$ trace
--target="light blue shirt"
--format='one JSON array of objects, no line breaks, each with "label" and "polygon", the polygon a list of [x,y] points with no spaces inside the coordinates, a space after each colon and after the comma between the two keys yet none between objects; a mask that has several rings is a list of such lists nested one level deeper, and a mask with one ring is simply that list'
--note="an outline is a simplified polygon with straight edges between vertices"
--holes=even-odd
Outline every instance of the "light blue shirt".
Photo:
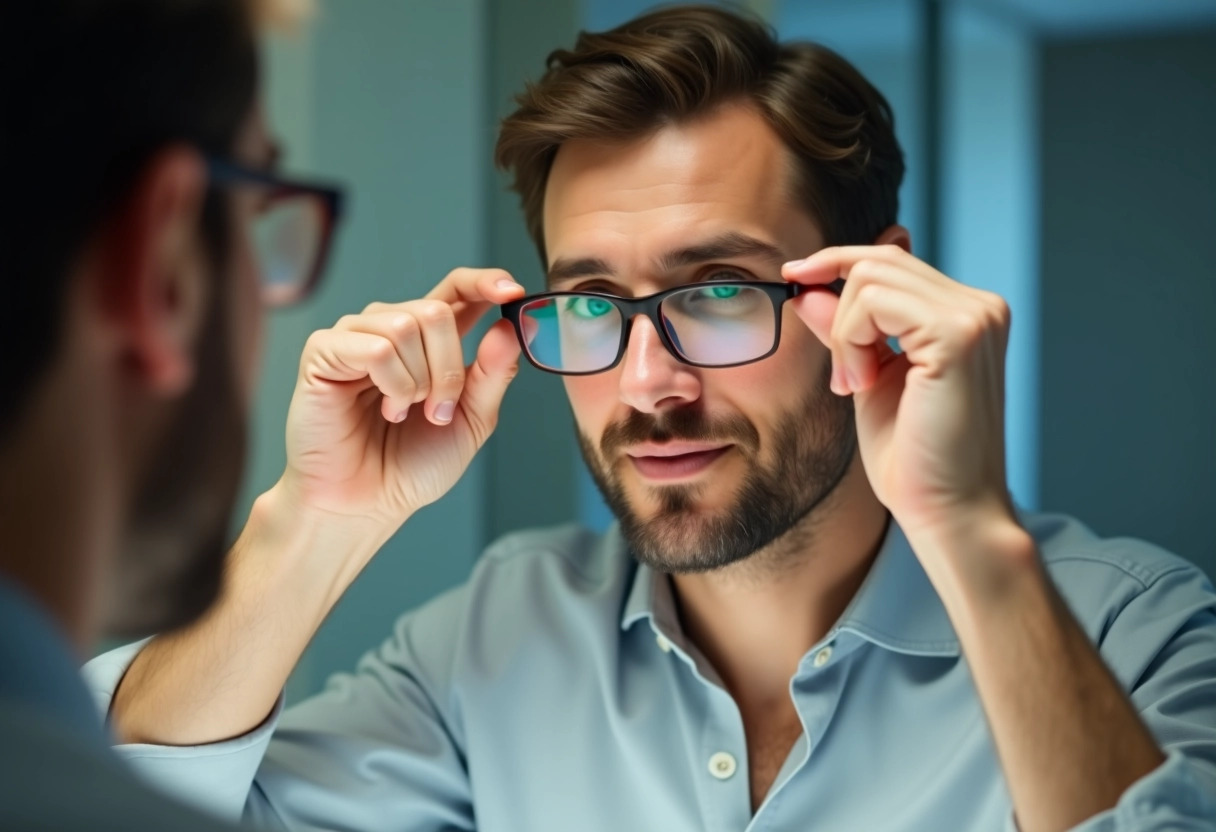
[{"label": "light blue shirt", "polygon": [[[481,830],[485,832],[769,832],[952,832],[1012,829],[1011,803],[965,659],[944,608],[899,529],[893,524],[870,573],[838,624],[804,656],[789,688],[804,729],[758,812],[751,811],[744,729],[739,710],[715,673],[681,630],[668,578],[635,563],[615,529],[601,538],[573,527],[511,535],[491,547],[465,585],[402,617],[388,641],[362,659],[356,672],[331,678],[326,690],[235,740],[194,748],[121,746],[124,757],[165,787],[223,814],[296,830]],[[1117,807],[1081,825],[1083,832],[1216,831],[1216,593],[1199,569],[1139,540],[1099,540],[1077,522],[1058,516],[1023,517],[1063,595],[1168,754],[1167,762],[1128,789]],[[102,707],[138,645],[100,657],[88,669]]]}]

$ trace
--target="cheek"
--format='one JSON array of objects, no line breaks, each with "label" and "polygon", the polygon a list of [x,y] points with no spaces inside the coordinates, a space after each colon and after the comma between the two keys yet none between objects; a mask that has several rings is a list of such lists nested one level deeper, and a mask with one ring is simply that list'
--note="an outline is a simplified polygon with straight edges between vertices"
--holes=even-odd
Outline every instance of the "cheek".
[{"label": "cheek", "polygon": [[776,353],[764,360],[741,367],[705,373],[703,398],[710,409],[720,408],[741,413],[748,418],[764,433],[769,424],[805,398],[811,388],[823,385],[825,367],[830,359],[830,353],[796,316],[788,313],[793,320],[784,319],[780,344]]},{"label": "cheek", "polygon": [[563,380],[575,419],[580,431],[594,441],[598,439],[608,424],[619,401],[618,390],[618,370],[586,376],[565,376]]}]

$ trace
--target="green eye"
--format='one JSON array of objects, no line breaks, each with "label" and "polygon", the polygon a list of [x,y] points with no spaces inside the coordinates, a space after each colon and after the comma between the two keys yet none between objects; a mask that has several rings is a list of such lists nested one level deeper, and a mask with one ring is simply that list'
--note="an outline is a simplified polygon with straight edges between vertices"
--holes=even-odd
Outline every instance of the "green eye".
[{"label": "green eye", "polygon": [[613,304],[601,298],[587,297],[575,297],[567,299],[567,309],[576,316],[587,319],[599,318],[611,312],[613,308]]},{"label": "green eye", "polygon": [[716,299],[728,299],[736,297],[741,290],[739,286],[715,286],[710,289],[711,296]]}]

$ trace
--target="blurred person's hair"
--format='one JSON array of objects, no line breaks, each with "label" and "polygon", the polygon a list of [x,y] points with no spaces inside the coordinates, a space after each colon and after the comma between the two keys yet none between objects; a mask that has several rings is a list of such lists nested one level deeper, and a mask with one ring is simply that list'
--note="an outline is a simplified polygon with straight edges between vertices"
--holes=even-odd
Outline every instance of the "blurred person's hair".
[{"label": "blurred person's hair", "polygon": [[[205,154],[227,156],[253,104],[257,77],[255,15],[263,14],[246,0],[7,0],[0,8],[0,273],[6,297],[0,307],[0,439],[4,438],[55,351],[60,336],[67,277],[89,241],[129,193],[144,166],[158,150],[175,143],[189,144]],[[210,188],[202,209],[201,234],[212,264],[221,263],[227,252],[227,210],[219,192]]]},{"label": "blurred person's hair", "polygon": [[763,22],[725,9],[707,6],[681,6],[656,10],[604,33],[581,32],[572,50],[556,50],[547,57],[545,74],[515,99],[519,107],[501,125],[494,161],[513,174],[528,230],[544,262],[543,201],[549,172],[560,145],[571,140],[628,141],[647,136],[668,125],[688,123],[728,103],[743,102],[755,107],[791,152],[795,167],[790,196],[816,221],[828,244],[868,244],[897,220],[899,187],[904,173],[903,155],[895,136],[892,111],[884,97],[849,63],[826,47],[804,42],[781,43]]}]

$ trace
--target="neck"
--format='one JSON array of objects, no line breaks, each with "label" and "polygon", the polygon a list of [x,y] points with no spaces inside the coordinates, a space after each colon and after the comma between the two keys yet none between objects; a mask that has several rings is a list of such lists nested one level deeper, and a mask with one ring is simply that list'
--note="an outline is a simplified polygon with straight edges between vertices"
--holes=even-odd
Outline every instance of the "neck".
[{"label": "neck", "polygon": [[728,689],[743,708],[763,708],[788,699],[788,684],[804,654],[822,639],[838,620],[866,577],[886,531],[888,514],[871,489],[858,455],[836,489],[789,533],[742,562],[708,573],[674,575],[672,580],[684,631],[719,673]]}]

